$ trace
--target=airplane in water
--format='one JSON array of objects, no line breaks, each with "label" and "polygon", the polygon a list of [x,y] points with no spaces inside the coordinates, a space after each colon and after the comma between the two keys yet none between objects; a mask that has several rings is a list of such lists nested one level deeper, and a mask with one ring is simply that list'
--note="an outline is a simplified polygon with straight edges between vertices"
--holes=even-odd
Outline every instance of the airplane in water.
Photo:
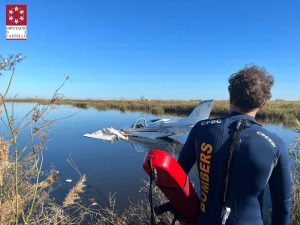
[{"label": "airplane in water", "polygon": [[199,121],[203,120],[208,119],[213,105],[213,100],[205,100],[200,102],[194,109],[186,118],[175,120],[169,118],[155,119],[147,121],[143,118],[138,119],[130,126],[122,128],[118,130],[111,128],[105,128],[90,134],[85,134],[82,136],[93,138],[112,141],[117,140],[127,140],[131,137],[140,137],[152,139],[164,138],[174,136],[178,136],[190,131],[193,126]]}]

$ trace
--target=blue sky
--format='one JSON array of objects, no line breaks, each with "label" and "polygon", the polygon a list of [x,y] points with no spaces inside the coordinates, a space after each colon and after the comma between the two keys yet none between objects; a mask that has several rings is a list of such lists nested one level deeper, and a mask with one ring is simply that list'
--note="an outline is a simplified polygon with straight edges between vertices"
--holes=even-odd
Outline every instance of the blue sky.
[{"label": "blue sky", "polygon": [[[49,97],[64,79],[65,75],[70,75],[71,79],[62,91],[66,98],[108,98],[112,99],[125,98],[138,98],[142,96],[153,99],[203,99],[207,98],[228,99],[227,88],[229,75],[235,72],[247,64],[252,63],[265,67],[274,76],[276,81],[273,91],[273,99],[300,100],[300,20],[299,16],[300,4],[298,0],[283,1],[279,0],[267,1],[240,1],[152,0],[80,0],[72,1],[50,0],[46,1],[28,0],[0,1],[0,55],[23,53],[26,59],[17,66],[16,77],[11,93],[22,97]],[[5,41],[5,4],[26,3],[28,8],[28,41]],[[2,86],[9,75],[0,76]]]}]

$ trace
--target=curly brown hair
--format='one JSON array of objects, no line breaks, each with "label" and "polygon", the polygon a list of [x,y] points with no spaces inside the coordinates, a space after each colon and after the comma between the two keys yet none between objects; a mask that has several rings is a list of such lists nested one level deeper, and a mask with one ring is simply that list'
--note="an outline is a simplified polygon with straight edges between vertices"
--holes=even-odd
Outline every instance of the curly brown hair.
[{"label": "curly brown hair", "polygon": [[265,68],[254,65],[249,65],[251,66],[246,66],[242,69],[236,73],[232,74],[229,78],[229,84],[228,88],[230,96],[230,100],[232,101],[234,105],[238,107],[245,112],[248,112],[254,109],[259,108],[268,100],[271,98],[271,88],[274,82],[274,78],[265,70]]}]

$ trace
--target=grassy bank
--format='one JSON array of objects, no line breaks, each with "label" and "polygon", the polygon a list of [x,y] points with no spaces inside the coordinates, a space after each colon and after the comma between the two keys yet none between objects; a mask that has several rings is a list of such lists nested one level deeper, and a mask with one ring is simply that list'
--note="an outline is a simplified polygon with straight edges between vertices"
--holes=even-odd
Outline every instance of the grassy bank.
[{"label": "grassy bank", "polygon": [[[59,101],[55,104],[70,105],[80,108],[94,108],[98,110],[109,110],[113,109],[123,111],[137,111],[150,113],[158,115],[168,114],[185,116],[189,114],[197,104],[199,102],[195,100],[188,101],[168,100],[153,100],[149,101],[145,100],[89,100],[91,99],[83,100],[64,99]],[[272,122],[277,121],[281,121],[286,124],[294,123],[295,119],[300,120],[300,101],[281,101],[272,101],[268,102],[264,109],[257,114],[257,119]],[[222,116],[227,114],[229,109],[228,106],[228,101],[215,101],[212,111],[211,116],[215,117]],[[40,99],[17,99],[16,102],[42,102],[49,103],[49,101]]]}]

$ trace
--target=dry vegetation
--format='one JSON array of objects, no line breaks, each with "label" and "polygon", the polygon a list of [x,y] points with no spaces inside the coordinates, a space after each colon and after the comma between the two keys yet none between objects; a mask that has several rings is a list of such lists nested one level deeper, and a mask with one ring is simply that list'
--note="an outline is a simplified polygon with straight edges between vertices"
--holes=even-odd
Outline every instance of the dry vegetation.
[{"label": "dry vegetation", "polygon": [[293,193],[293,200],[292,211],[291,224],[294,225],[300,225],[300,125],[298,122],[298,125],[295,131],[298,132],[299,135],[295,140],[294,144],[291,149],[290,152],[291,157],[295,160],[295,166],[292,173],[293,183],[293,189],[292,187]]},{"label": "dry vegetation", "polygon": [[[174,115],[185,116],[189,114],[194,108],[197,105],[198,101],[192,100],[188,101],[168,100],[151,100],[151,101],[143,99],[135,100],[89,100],[91,99],[83,100],[62,99],[55,104],[60,104],[71,105],[76,107],[85,109],[88,108],[94,108],[98,110],[109,110],[113,109],[123,111],[137,111],[151,113],[157,115],[169,114]],[[300,101],[291,101],[277,100],[268,102],[262,111],[258,113],[257,118],[258,120],[262,120],[268,122],[283,122],[285,125],[290,126],[295,124],[295,119],[300,120]],[[228,101],[215,101],[211,114],[212,117],[225,116],[229,111]],[[45,104],[49,103],[49,100],[37,99],[18,99],[15,101],[24,102],[39,102]]]}]

